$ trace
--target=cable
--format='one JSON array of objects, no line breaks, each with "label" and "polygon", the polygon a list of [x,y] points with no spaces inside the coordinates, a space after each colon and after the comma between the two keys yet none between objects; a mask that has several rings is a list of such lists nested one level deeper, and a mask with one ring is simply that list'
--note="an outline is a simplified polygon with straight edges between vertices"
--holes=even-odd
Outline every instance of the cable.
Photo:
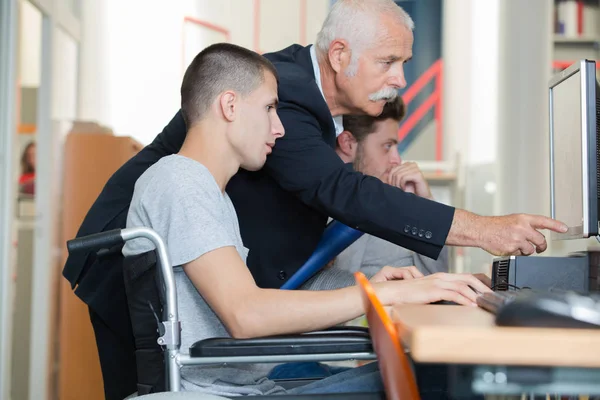
[{"label": "cable", "polygon": [[518,290],[531,289],[531,288],[526,286],[522,287],[519,287],[515,285],[504,282],[503,283],[499,283],[495,285],[494,284],[491,288],[492,291],[496,291],[497,287],[504,285],[505,285],[509,288],[511,288],[516,291]]}]

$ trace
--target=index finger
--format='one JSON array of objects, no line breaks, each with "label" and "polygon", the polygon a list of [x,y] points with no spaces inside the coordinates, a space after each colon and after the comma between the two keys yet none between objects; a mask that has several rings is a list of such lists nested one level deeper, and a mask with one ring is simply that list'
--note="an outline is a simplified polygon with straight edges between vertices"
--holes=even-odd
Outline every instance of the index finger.
[{"label": "index finger", "polygon": [[533,228],[538,229],[548,229],[558,233],[565,233],[568,229],[567,225],[561,222],[548,217],[537,215],[539,216],[534,216],[530,224]]},{"label": "index finger", "polygon": [[392,168],[389,172],[390,175],[394,175],[405,170],[406,169],[403,164],[396,166]]},{"label": "index finger", "polygon": [[493,291],[480,280],[478,278],[471,274],[466,274],[462,275],[461,273],[461,275],[465,280],[468,285],[474,290],[480,293],[492,292],[490,291]]}]

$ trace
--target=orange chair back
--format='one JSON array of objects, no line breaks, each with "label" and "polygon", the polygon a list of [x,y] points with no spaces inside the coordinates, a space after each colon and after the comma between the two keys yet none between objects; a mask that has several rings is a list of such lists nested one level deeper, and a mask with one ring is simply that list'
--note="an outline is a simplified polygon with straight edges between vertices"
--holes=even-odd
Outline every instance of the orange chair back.
[{"label": "orange chair back", "polygon": [[420,397],[414,374],[409,361],[402,347],[394,324],[390,317],[377,297],[369,280],[360,272],[356,272],[355,276],[362,292],[366,315],[373,344],[377,356],[386,394],[387,400],[420,400]]}]

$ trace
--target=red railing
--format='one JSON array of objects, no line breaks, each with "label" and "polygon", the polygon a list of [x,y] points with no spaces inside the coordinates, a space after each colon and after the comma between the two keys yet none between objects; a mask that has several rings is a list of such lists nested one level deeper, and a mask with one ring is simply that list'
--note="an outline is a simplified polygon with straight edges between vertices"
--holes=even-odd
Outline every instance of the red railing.
[{"label": "red railing", "polygon": [[435,157],[436,161],[441,161],[443,157],[442,116],[442,89],[443,67],[442,61],[440,58],[430,66],[406,91],[402,96],[404,101],[407,106],[425,86],[435,79],[435,86],[434,90],[427,98],[413,113],[409,115],[401,125],[398,132],[398,139],[401,142],[431,109],[434,108],[434,118],[436,122],[436,141]]},{"label": "red railing", "polygon": [[[434,119],[436,123],[436,144],[435,157],[436,161],[442,161],[443,155],[442,107],[443,79],[443,64],[441,58],[430,66],[406,91],[402,96],[404,101],[407,106],[423,89],[427,85],[433,80],[435,80],[435,86],[434,90],[420,106],[409,115],[400,126],[398,133],[398,138],[401,143],[407,136],[432,108],[434,109]],[[562,70],[572,65],[575,61],[555,60],[552,64],[553,69]],[[600,61],[596,61],[596,69],[600,69]]]},{"label": "red railing", "polygon": [[224,35],[227,42],[230,42],[231,38],[230,31],[226,28],[204,20],[189,16],[184,16],[184,23],[189,22],[206,28],[213,31],[220,33]]},{"label": "red railing", "polygon": [[189,16],[184,16],[182,27],[181,58],[182,56],[182,68],[184,72],[187,67],[185,58],[186,42],[186,23],[190,23],[199,26],[203,27],[211,31],[217,32],[223,35],[226,42],[231,42],[231,35],[230,30],[226,28],[204,20]]}]

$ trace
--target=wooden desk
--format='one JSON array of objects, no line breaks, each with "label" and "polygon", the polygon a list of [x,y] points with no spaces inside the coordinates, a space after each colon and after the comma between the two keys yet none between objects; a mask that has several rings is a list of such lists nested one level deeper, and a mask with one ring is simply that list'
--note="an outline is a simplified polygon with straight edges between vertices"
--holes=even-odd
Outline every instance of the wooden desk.
[{"label": "wooden desk", "polygon": [[392,308],[391,314],[403,342],[410,350],[411,356],[415,361],[458,364],[517,365],[600,368],[600,332],[596,330],[497,327],[494,323],[494,315],[475,307],[444,305],[403,305]]}]

